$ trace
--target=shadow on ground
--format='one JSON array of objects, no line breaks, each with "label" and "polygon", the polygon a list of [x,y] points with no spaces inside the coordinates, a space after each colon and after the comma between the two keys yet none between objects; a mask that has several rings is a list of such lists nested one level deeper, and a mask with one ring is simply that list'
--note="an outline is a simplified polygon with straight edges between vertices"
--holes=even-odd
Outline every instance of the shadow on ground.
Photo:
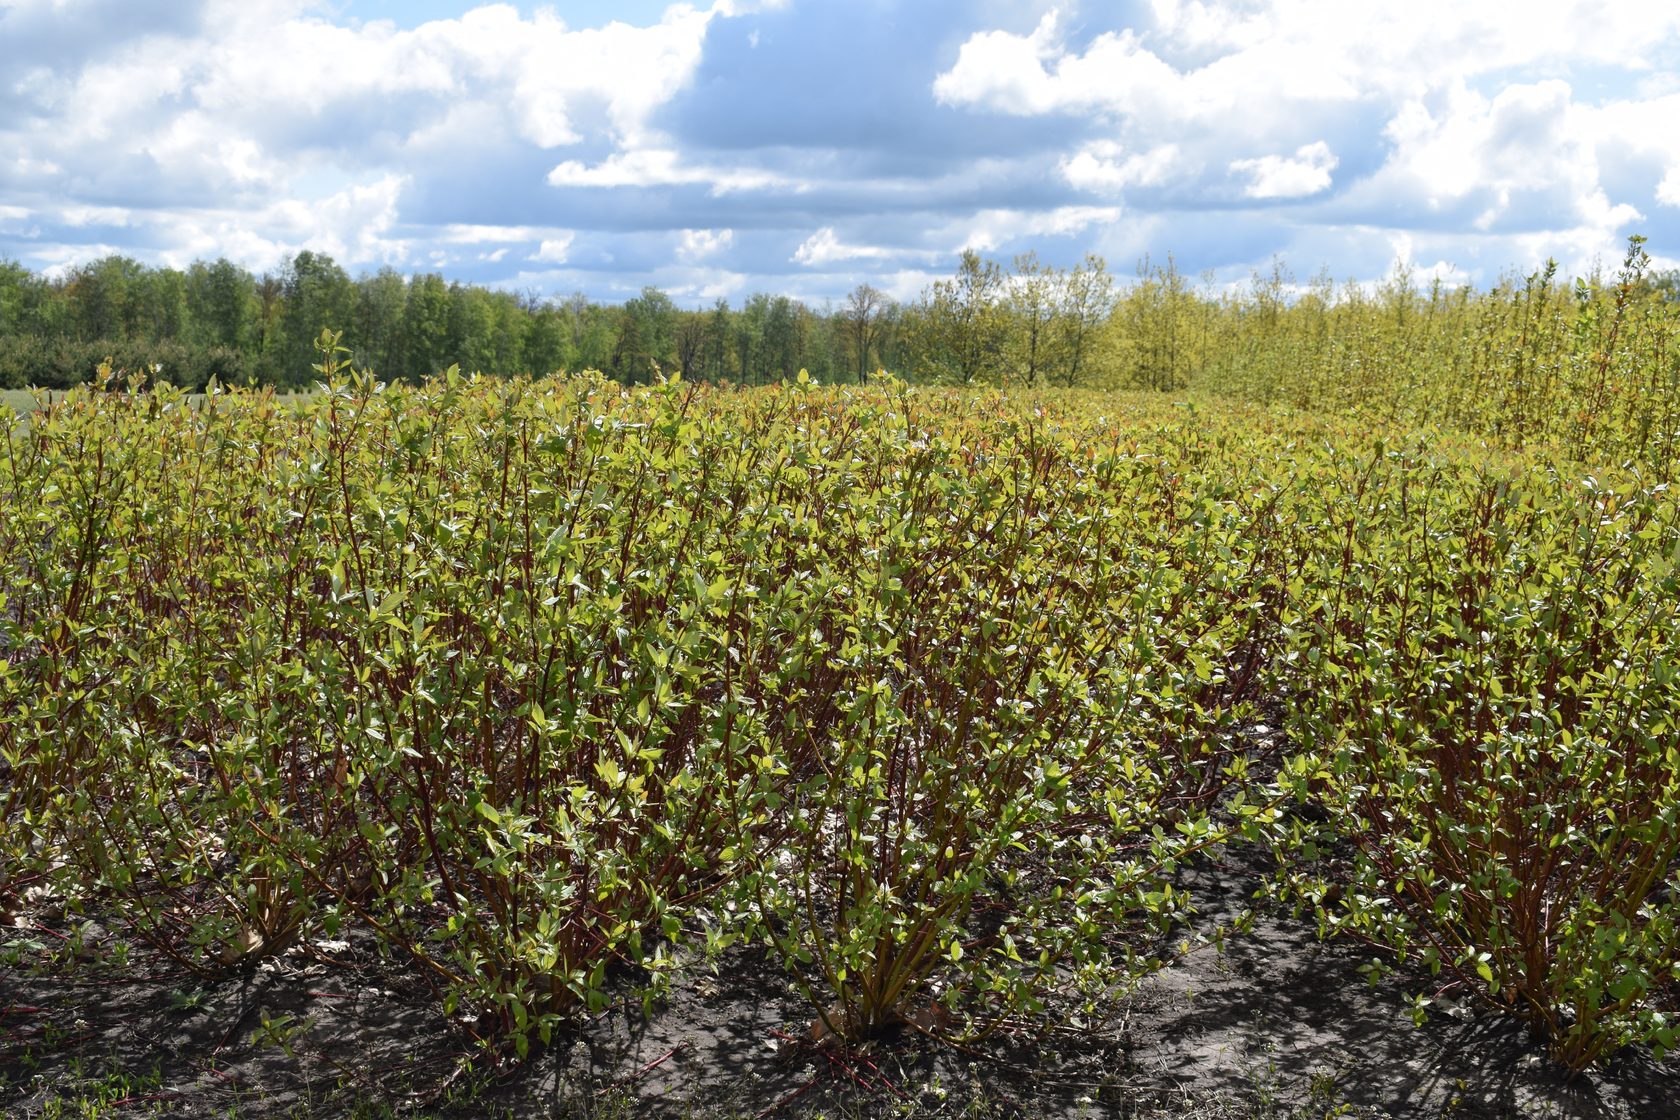
[{"label": "shadow on ground", "polygon": [[[1315,940],[1311,929],[1283,914],[1261,914],[1248,934],[1193,952],[1144,984],[1106,1028],[1082,1035],[1061,1029],[1039,1039],[1005,1039],[969,1053],[907,1035],[860,1054],[836,1056],[799,1044],[813,1013],[780,972],[747,950],[693,973],[650,1015],[637,1003],[614,1007],[516,1067],[490,1071],[412,971],[382,957],[366,941],[325,942],[208,985],[138,957],[124,974],[111,973],[76,952],[76,939],[93,946],[106,935],[95,925],[79,937],[38,915],[7,935],[20,950],[17,963],[0,967],[0,1116],[26,1118],[56,1115],[226,1117],[428,1116],[597,1117],[1027,1116],[1032,1117],[1430,1117],[1660,1120],[1680,1116],[1680,1070],[1638,1052],[1621,1055],[1608,1069],[1565,1084],[1521,1028],[1495,1015],[1461,1007],[1412,1025],[1408,992],[1425,989],[1429,978],[1395,973],[1373,988],[1361,973],[1369,952]],[[1208,865],[1187,877],[1211,925],[1234,915],[1260,883],[1254,866]]]}]

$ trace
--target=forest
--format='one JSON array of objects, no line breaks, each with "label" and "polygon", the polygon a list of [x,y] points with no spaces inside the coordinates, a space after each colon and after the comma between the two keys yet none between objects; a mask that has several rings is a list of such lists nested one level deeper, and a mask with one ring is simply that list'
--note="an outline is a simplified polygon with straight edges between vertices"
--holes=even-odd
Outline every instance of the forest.
[{"label": "forest", "polygon": [[1042,265],[1032,253],[1018,257],[1009,271],[970,252],[951,279],[932,284],[919,300],[903,307],[869,284],[858,285],[838,307],[814,308],[784,295],[754,294],[733,308],[725,298],[690,310],[653,286],[617,306],[593,302],[580,292],[559,300],[450,282],[436,272],[405,277],[389,267],[354,279],[327,255],[305,250],[278,272],[257,276],[225,258],[180,269],[146,266],[128,257],[108,256],[50,280],[11,262],[0,262],[0,388],[64,388],[87,380],[106,357],[121,369],[154,369],[176,386],[197,390],[211,381],[291,388],[309,384],[314,340],[323,326],[341,332],[358,366],[382,377],[416,381],[450,367],[503,374],[598,369],[625,383],[644,383],[678,369],[691,379],[756,384],[794,376],[801,368],[823,381],[857,380],[879,368],[920,370],[930,378],[964,383],[1000,380],[1006,366],[1042,383],[1083,384],[1107,377],[1096,341],[1115,304],[1115,283],[1101,260],[1091,256],[1070,271]]}]

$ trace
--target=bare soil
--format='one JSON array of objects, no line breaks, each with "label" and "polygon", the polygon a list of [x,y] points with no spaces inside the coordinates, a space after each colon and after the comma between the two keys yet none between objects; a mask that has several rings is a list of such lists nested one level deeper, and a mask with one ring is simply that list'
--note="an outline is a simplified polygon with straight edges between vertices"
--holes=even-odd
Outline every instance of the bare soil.
[{"label": "bare soil", "polygon": [[[1643,1051],[1620,1054],[1606,1069],[1567,1083],[1521,1027],[1472,1005],[1436,1010],[1420,1029],[1411,1021],[1409,993],[1434,989],[1429,977],[1399,972],[1372,986],[1361,972],[1370,949],[1318,942],[1311,927],[1285,913],[1261,912],[1249,933],[1194,951],[1146,982],[1100,1030],[996,1039],[970,1052],[908,1032],[845,1055],[807,1044],[812,1012],[781,972],[750,949],[693,971],[648,1015],[637,1002],[615,1006],[521,1063],[491,1063],[447,1017],[413,968],[381,957],[366,938],[316,943],[208,984],[135,950],[124,970],[100,962],[115,941],[105,928],[41,910],[0,931],[10,955],[0,967],[0,1115],[22,1119],[51,1116],[310,1117],[816,1117],[1273,1117],[1680,1118],[1680,1063],[1660,1064]],[[1258,861],[1234,859],[1186,873],[1209,930],[1247,907],[1261,880]]]}]

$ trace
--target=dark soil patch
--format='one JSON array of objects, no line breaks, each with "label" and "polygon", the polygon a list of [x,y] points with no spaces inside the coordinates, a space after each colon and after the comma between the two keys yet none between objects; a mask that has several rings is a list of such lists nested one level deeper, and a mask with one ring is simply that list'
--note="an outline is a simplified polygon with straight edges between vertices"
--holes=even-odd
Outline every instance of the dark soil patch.
[{"label": "dark soil patch", "polygon": [[[940,1045],[909,1031],[857,1053],[833,1054],[804,1043],[812,1012],[781,972],[751,950],[733,952],[714,969],[696,968],[647,1016],[637,1003],[614,1006],[524,1062],[493,1068],[443,1012],[412,968],[380,956],[365,938],[316,943],[210,984],[170,970],[137,950],[121,972],[95,961],[113,944],[105,930],[26,914],[20,928],[0,932],[13,946],[11,963],[0,965],[0,1115],[27,1119],[52,1115],[224,1117],[747,1117],[760,1116],[1285,1117],[1680,1118],[1680,1069],[1631,1052],[1598,1073],[1565,1084],[1519,1026],[1473,1007],[1432,1013],[1422,1028],[1412,1026],[1408,993],[1429,989],[1429,977],[1398,973],[1371,987],[1360,970],[1371,953],[1356,946],[1318,943],[1311,928],[1286,914],[1268,913],[1223,947],[1200,947],[1143,985],[1110,1023],[1084,1033],[1055,1025],[1040,1038],[1001,1038],[971,1052]],[[1235,917],[1260,883],[1257,864],[1206,865],[1184,877],[1201,901],[1204,929]]]}]

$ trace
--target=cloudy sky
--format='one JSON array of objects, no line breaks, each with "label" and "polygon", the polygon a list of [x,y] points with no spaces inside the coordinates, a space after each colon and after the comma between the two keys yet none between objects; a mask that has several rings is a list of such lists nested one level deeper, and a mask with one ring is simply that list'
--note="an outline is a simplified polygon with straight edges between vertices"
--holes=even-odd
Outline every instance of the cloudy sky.
[{"label": "cloudy sky", "polygon": [[1403,259],[1421,273],[1483,283],[1554,256],[1573,270],[1616,260],[1628,233],[1643,232],[1662,265],[1680,264],[1680,0],[1598,3],[1531,0],[1034,2],[1030,0],[717,0],[709,5],[607,0],[515,5],[431,0],[0,0],[0,256],[51,271],[116,251],[167,265],[226,255],[259,272],[311,247],[357,272],[387,266],[524,290],[619,299],[652,282],[688,304],[765,289],[823,302],[865,281],[909,298],[968,246],[1002,259],[1029,248],[1062,265],[1094,250],[1124,276],[1145,253],[1236,282],[1280,255],[1303,278],[1326,266],[1336,278],[1375,279]]}]

